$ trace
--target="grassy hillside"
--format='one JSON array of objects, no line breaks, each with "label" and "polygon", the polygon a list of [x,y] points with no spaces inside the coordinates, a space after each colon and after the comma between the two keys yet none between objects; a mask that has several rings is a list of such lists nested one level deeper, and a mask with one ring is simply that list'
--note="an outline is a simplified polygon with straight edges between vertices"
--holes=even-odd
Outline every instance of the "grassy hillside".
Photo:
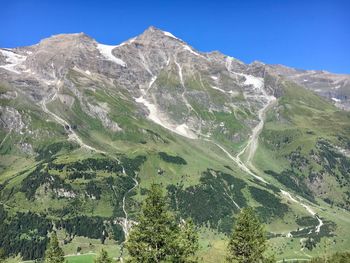
[{"label": "grassy hillside", "polygon": [[[182,217],[192,217],[200,234],[200,256],[203,262],[217,262],[224,258],[227,237],[240,207],[253,206],[269,233],[272,250],[280,258],[304,258],[321,252],[324,240],[332,240],[330,248],[336,250],[345,250],[349,245],[348,233],[349,219],[348,213],[339,208],[349,209],[349,158],[340,153],[340,149],[348,149],[350,140],[349,114],[341,112],[314,94],[290,83],[284,85],[283,94],[274,108],[269,111],[254,162],[260,172],[272,185],[262,183],[243,171],[218,147],[212,142],[200,139],[192,140],[177,135],[146,119],[136,107],[129,91],[108,89],[87,89],[79,80],[80,76],[73,71],[71,78],[76,80],[77,90],[85,96],[80,97],[67,90],[61,90],[64,99],[58,98],[47,104],[48,109],[68,122],[71,127],[63,127],[54,122],[51,116],[41,111],[38,105],[26,105],[26,98],[18,98],[19,102],[6,100],[1,102],[24,112],[32,119],[30,129],[37,134],[20,137],[14,133],[1,132],[0,182],[0,212],[2,236],[0,242],[10,256],[20,252],[25,260],[42,256],[47,242],[47,233],[55,228],[59,230],[59,236],[66,254],[75,254],[79,248],[80,253],[97,253],[101,247],[106,247],[113,257],[118,257],[125,237],[121,223],[127,210],[129,219],[136,220],[140,205],[151,182],[162,183],[173,212]],[[233,154],[241,149],[248,137],[249,121],[256,120],[252,113],[243,108],[236,111],[210,111],[202,105],[191,103],[207,124],[203,131],[211,132],[213,140],[222,145]],[[319,233],[307,234],[319,224],[304,208],[282,195],[278,187],[296,193],[317,212],[324,221]],[[228,98],[207,86],[206,81],[195,76],[186,84],[192,93],[202,85],[212,93],[211,99],[224,104],[230,102],[239,103],[243,96]],[[87,109],[88,104],[108,108],[107,117],[118,124],[122,130],[118,132],[112,132],[104,127],[104,123]],[[156,84],[171,90],[179,86],[179,82],[171,72],[161,74]],[[31,142],[33,153],[22,153],[19,142]],[[87,145],[94,148],[80,147],[77,141],[67,139],[73,132]],[[91,260],[91,256],[68,257],[69,262]],[[317,246],[311,250],[301,249],[307,240]],[[8,239],[14,240],[10,247],[7,243]],[[178,114],[175,107],[172,114]],[[287,237],[290,232],[294,238]]]},{"label": "grassy hillside", "polygon": [[[327,220],[331,234],[324,235],[320,230],[320,236],[312,237],[315,241],[322,237],[312,251],[305,249],[299,256],[307,257],[314,254],[322,254],[326,246],[329,251],[346,249],[350,246],[347,229],[349,225],[349,213],[350,159],[346,152],[349,148],[350,136],[350,114],[339,110],[315,94],[291,83],[285,83],[283,90],[283,96],[278,100],[278,104],[269,112],[266,123],[260,138],[260,144],[254,159],[255,166],[276,185],[289,190],[313,203],[318,214]],[[275,251],[291,257],[296,255],[294,250],[299,244],[300,240],[305,240],[310,237],[306,231],[292,234],[295,236],[287,241],[277,238],[272,240],[276,247]]]}]

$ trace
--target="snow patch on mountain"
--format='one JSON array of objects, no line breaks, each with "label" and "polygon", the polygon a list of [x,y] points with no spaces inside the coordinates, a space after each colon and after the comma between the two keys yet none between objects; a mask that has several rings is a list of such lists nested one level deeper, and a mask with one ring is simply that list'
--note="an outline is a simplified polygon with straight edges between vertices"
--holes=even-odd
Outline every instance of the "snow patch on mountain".
[{"label": "snow patch on mountain", "polygon": [[205,58],[203,55],[201,55],[193,50],[187,45],[183,45],[183,48],[193,54],[200,57]]},{"label": "snow patch on mountain", "polygon": [[165,31],[163,31],[164,35],[165,35],[172,38],[179,40],[179,39],[172,34],[172,33]]},{"label": "snow patch on mountain", "polygon": [[[156,76],[153,76],[150,82],[149,82],[147,91],[143,91],[144,95],[140,97],[135,99],[135,101],[144,105],[149,111],[149,115],[147,116],[150,120],[171,131],[185,137],[192,139],[196,139],[197,137],[188,127],[186,124],[177,125],[170,123],[167,117],[161,112],[157,109],[156,105],[152,103],[145,98],[145,96],[148,90],[150,89],[157,78]],[[181,69],[179,69],[180,79],[180,81],[183,86],[183,81]]]},{"label": "snow patch on mountain", "polygon": [[175,131],[179,134],[189,138],[194,139],[197,137],[192,133],[187,125],[188,124],[183,123],[183,124],[176,126]]},{"label": "snow patch on mountain", "polygon": [[215,86],[210,86],[212,89],[217,90],[223,93],[230,93],[222,89]]},{"label": "snow patch on mountain", "polygon": [[115,57],[112,53],[113,49],[117,47],[117,46],[106,45],[102,44],[97,44],[97,48],[100,52],[106,59],[118,64],[122,66],[122,67],[126,67],[127,65],[122,59]]},{"label": "snow patch on mountain", "polygon": [[228,56],[225,59],[225,66],[227,70],[227,71],[231,72],[232,70],[232,66],[233,62],[243,65],[244,65],[244,63],[232,57]]},{"label": "snow patch on mountain", "polygon": [[15,74],[20,74],[20,72],[15,68],[18,66],[23,63],[26,59],[28,57],[21,55],[14,53],[16,52],[0,49],[0,51],[2,54],[2,55],[6,57],[6,60],[7,64],[3,65],[0,66],[0,67],[12,72],[17,73]]},{"label": "snow patch on mountain", "polygon": [[135,99],[135,101],[144,105],[148,109],[149,113],[148,117],[147,118],[166,129],[167,129],[175,133],[188,138],[191,139],[195,139],[198,137],[188,128],[187,124],[175,125],[169,122],[164,114],[157,109],[156,105],[147,100],[142,96],[140,97]]},{"label": "snow patch on mountain", "polygon": [[238,74],[243,76],[245,77],[245,81],[244,84],[247,85],[252,85],[256,88],[260,88],[259,89],[263,86],[263,81],[262,79],[251,75],[243,74]]},{"label": "snow patch on mountain", "polygon": [[153,76],[148,86],[148,88],[146,92],[146,94],[149,90],[149,88],[150,90],[152,86],[155,81],[156,81],[157,77],[158,76]]},{"label": "snow patch on mountain", "polygon": [[120,44],[114,47],[119,47],[127,45],[133,43],[136,39],[136,37],[134,37],[130,39],[126,41],[125,41]]},{"label": "snow patch on mountain", "polygon": [[178,73],[180,80],[181,86],[183,87],[183,91],[181,95],[184,102],[189,111],[193,111],[194,112],[198,115],[192,106],[188,101],[185,95],[187,90],[185,84],[182,71],[182,66],[178,63],[176,59],[174,59],[174,62],[178,68]]}]

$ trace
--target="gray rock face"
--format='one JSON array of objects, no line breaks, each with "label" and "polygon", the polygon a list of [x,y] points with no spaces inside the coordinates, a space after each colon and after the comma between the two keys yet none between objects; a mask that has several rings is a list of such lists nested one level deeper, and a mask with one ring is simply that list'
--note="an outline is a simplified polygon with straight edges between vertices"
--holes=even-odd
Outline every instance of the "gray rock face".
[{"label": "gray rock face", "polygon": [[50,81],[54,81],[65,76],[69,70],[76,66],[83,69],[89,65],[88,61],[93,61],[98,54],[95,47],[96,42],[85,34],[79,33],[81,34],[61,35],[57,35],[47,39],[42,40],[40,43],[30,48],[30,53],[24,63],[24,65],[32,74],[36,75],[40,78]]},{"label": "gray rock face", "polygon": [[305,70],[299,70],[292,68],[287,67],[280,65],[267,65],[267,70],[272,72],[278,75],[288,79],[304,87],[313,91],[321,96],[326,98],[334,103],[338,107],[345,110],[350,110],[350,75],[333,74],[329,72],[325,71]]},{"label": "gray rock face", "polygon": [[[45,39],[33,46],[13,49],[0,49],[0,78],[11,87],[10,93],[0,94],[10,100],[19,94],[38,108],[48,114],[46,104],[59,102],[72,109],[75,103],[79,103],[85,113],[99,120],[105,128],[115,132],[122,131],[117,121],[110,119],[109,112],[112,105],[97,103],[91,103],[84,97],[87,91],[98,92],[112,92],[128,103],[132,104],[136,107],[135,116],[140,113],[152,121],[164,127],[187,137],[209,136],[216,132],[223,133],[230,140],[242,140],[248,136],[246,131],[256,124],[259,112],[271,96],[280,97],[279,78],[288,79],[333,101],[335,105],[343,109],[350,109],[350,75],[337,75],[326,72],[298,70],[277,65],[266,65],[257,61],[249,65],[218,52],[200,53],[181,40],[167,32],[151,27],[140,35],[115,46],[102,45],[83,33],[58,35]],[[22,124],[19,113],[7,107],[2,107],[3,128],[12,126],[19,130]],[[228,130],[217,117],[226,115],[244,124],[242,130]],[[64,118],[64,113],[56,112],[55,119]]]},{"label": "gray rock face", "polygon": [[9,132],[9,131],[13,131],[17,133],[22,133],[25,126],[24,122],[22,121],[22,117],[20,113],[14,108],[8,106],[2,107],[4,106],[0,106],[0,128],[1,128]]},{"label": "gray rock face", "polygon": [[109,109],[107,104],[100,104],[98,105],[87,103],[89,115],[97,118],[100,120],[105,128],[109,129],[114,132],[117,132],[122,130],[117,123],[113,121],[108,117]]}]

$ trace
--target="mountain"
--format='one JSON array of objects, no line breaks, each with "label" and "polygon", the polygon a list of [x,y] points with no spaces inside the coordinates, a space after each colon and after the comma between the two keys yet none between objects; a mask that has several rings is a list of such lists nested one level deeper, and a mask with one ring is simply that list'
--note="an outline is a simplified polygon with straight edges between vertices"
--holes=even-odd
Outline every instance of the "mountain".
[{"label": "mountain", "polygon": [[248,205],[253,206],[269,232],[271,251],[279,258],[307,258],[311,255],[322,254],[324,248],[340,251],[349,249],[350,171],[350,150],[349,75],[337,75],[322,71],[308,71],[257,62],[247,64],[218,52],[202,53],[168,32],[151,27],[140,35],[115,46],[101,44],[83,33],[55,35],[32,46],[0,50],[0,223],[0,244],[8,257],[20,253],[26,259],[41,258],[47,242],[46,232],[57,228],[66,253],[97,251],[103,245],[115,258],[125,255],[122,244],[140,209],[140,204],[152,182],[161,182],[168,197],[170,206],[179,218],[191,217],[198,227],[201,242],[200,257],[203,262],[215,262],[224,258],[227,235],[240,208]]}]

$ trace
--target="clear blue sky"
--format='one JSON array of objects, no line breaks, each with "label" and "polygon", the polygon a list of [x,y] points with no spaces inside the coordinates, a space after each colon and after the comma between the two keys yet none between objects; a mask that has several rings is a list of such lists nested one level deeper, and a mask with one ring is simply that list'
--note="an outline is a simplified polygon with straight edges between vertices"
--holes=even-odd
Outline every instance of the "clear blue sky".
[{"label": "clear blue sky", "polygon": [[277,63],[299,68],[310,69],[322,69],[339,73],[350,73],[350,1],[332,0],[327,1],[319,0],[243,0],[239,1],[233,0],[195,1],[145,0],[141,1],[135,0],[112,1],[102,0],[95,1],[85,0],[60,0],[54,1],[36,0],[1,0],[0,47],[12,47],[35,44],[41,39],[54,34],[63,33],[84,32],[104,44],[117,44],[144,31],[148,26],[152,25],[171,32],[199,50],[204,51],[218,50],[248,63],[257,60],[273,64]]}]

